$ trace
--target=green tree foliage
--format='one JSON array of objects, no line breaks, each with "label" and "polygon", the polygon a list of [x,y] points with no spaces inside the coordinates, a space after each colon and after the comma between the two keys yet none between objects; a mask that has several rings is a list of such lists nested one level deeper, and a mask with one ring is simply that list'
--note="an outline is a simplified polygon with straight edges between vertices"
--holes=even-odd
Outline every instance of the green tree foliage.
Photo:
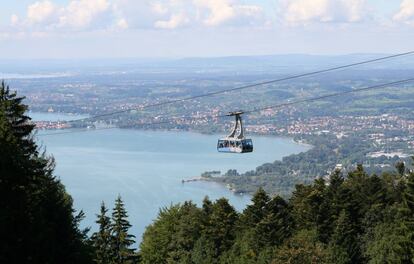
[{"label": "green tree foliage", "polygon": [[331,248],[331,258],[334,263],[342,264],[351,263],[359,263],[359,250],[357,242],[357,233],[355,229],[348,213],[344,209],[340,214],[338,219],[336,222],[336,226],[330,242]]},{"label": "green tree foliage", "polygon": [[206,264],[208,264],[217,263],[217,259],[216,255],[217,255],[215,246],[213,241],[207,238],[206,236],[202,235],[196,242],[193,249],[191,253],[191,263]]},{"label": "green tree foliage", "polygon": [[[406,254],[408,259],[410,259],[414,264],[414,172],[411,172],[408,176],[407,183],[407,187],[405,188],[404,199],[404,206],[401,210],[401,214],[403,215],[402,227],[406,230],[405,235],[407,239],[407,246],[410,250],[410,252]],[[414,156],[413,159],[414,162]]]},{"label": "green tree foliage", "polygon": [[408,175],[408,176],[405,193],[404,199],[407,207],[409,209],[413,216],[414,216],[414,172],[413,172]]},{"label": "green tree foliage", "polygon": [[400,161],[395,164],[395,168],[397,169],[399,175],[402,176],[404,175],[405,171],[405,163],[401,161]]},{"label": "green tree foliage", "polygon": [[254,195],[252,199],[252,204],[247,206],[247,207],[244,211],[241,220],[242,224],[249,225],[247,226],[255,225],[261,221],[266,214],[265,210],[268,202],[270,201],[270,198],[266,192],[261,188],[259,188],[257,192]]},{"label": "green tree foliage", "polygon": [[111,219],[107,214],[108,210],[103,201],[101,205],[100,213],[96,222],[99,226],[99,231],[92,235],[92,241],[94,249],[95,255],[94,261],[98,264],[107,264],[111,263],[112,258],[112,254],[111,247],[114,238],[111,233]]},{"label": "green tree foliage", "polygon": [[224,198],[212,203],[207,197],[203,202],[202,209],[190,204],[177,205],[161,211],[157,220],[146,231],[140,248],[144,263],[219,263],[223,264],[308,263],[413,263],[414,235],[414,174],[402,170],[386,173],[380,176],[367,174],[361,165],[344,177],[340,171],[334,171],[328,180],[318,179],[309,185],[298,185],[288,201],[278,196],[270,197],[263,189],[259,189],[252,198],[252,203],[239,215]]},{"label": "green tree foliage", "polygon": [[390,223],[382,223],[376,226],[373,231],[371,236],[367,242],[365,254],[369,260],[368,263],[376,264],[377,263],[411,263],[410,256],[406,256],[408,251],[406,246],[409,241],[407,241],[406,232],[407,230],[404,229],[399,222],[394,222]]},{"label": "green tree foliage", "polygon": [[289,239],[279,248],[274,252],[274,257],[271,263],[274,264],[301,264],[305,263],[314,264],[319,264],[328,263],[328,254],[326,248],[324,244],[318,241],[317,236],[315,231],[309,230],[302,230],[295,234]]},{"label": "green tree foliage", "polygon": [[208,224],[203,228],[202,233],[211,241],[212,241],[215,247],[215,256],[218,257],[232,246],[235,235],[235,227],[238,215],[234,208],[229,204],[227,199],[221,198],[214,203],[212,207],[212,211],[208,218]]},{"label": "green tree foliage", "polygon": [[128,233],[131,226],[127,218],[128,218],[127,212],[124,206],[124,204],[120,196],[118,196],[115,202],[115,206],[112,213],[112,223],[110,227],[111,237],[111,255],[113,264],[125,264],[132,263],[134,258],[134,250],[130,247],[135,243],[134,236]]},{"label": "green tree foliage", "polygon": [[[192,250],[200,236],[203,222],[201,209],[197,208],[192,202],[187,202],[181,205],[175,205],[161,210],[156,221],[145,230],[142,243],[140,244],[142,263],[191,263],[191,258],[197,258],[206,254],[200,251],[205,249],[200,245],[198,256],[192,256]],[[208,247],[204,251],[209,252]]]},{"label": "green tree foliage", "polygon": [[53,175],[54,165],[54,160],[41,153],[33,138],[34,125],[30,123],[30,118],[26,116],[27,106],[22,103],[24,97],[18,97],[16,93],[11,92],[3,81],[0,85],[0,223],[0,263],[91,263],[90,249],[86,240],[86,230],[79,230],[79,224],[83,217],[83,212],[75,216],[71,198],[57,178]]}]

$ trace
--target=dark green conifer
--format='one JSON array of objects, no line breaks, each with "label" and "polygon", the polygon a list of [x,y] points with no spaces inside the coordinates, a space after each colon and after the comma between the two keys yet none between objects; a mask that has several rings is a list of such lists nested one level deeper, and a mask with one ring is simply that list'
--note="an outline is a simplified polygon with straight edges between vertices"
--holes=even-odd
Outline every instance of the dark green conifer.
[{"label": "dark green conifer", "polygon": [[259,188],[254,195],[252,199],[252,204],[247,206],[247,207],[243,212],[242,216],[241,217],[241,225],[247,226],[248,227],[252,227],[261,221],[266,214],[266,211],[267,205],[270,200],[270,198],[266,192],[261,188]]},{"label": "dark green conifer", "polygon": [[[402,221],[402,227],[406,230],[405,235],[407,239],[406,247],[410,249],[407,253],[407,259],[411,259],[412,263],[414,263],[414,172],[411,172],[408,176],[406,187],[404,195],[404,207],[401,208],[401,213],[403,216],[404,221]],[[414,156],[413,159],[414,161]]]},{"label": "dark green conifer", "polygon": [[400,161],[396,163],[395,166],[396,169],[400,176],[403,176],[405,173],[405,163],[402,161]]},{"label": "dark green conifer", "polygon": [[169,252],[167,260],[168,263],[190,263],[191,257],[191,253],[197,240],[199,239],[201,232],[201,211],[194,203],[190,202],[185,202],[180,208],[179,215],[177,218],[177,223],[174,228],[174,232],[172,234],[172,240],[170,243]]},{"label": "dark green conifer", "polygon": [[111,227],[112,243],[111,248],[112,254],[112,264],[128,264],[133,262],[134,256],[134,250],[130,247],[135,243],[133,235],[129,234],[129,230],[131,226],[128,220],[128,215],[123,202],[120,196],[118,196],[115,202],[115,206],[112,213],[112,223]]},{"label": "dark green conifer", "polygon": [[99,231],[93,234],[92,237],[93,246],[95,251],[95,257],[94,259],[97,264],[107,264],[111,263],[112,258],[111,251],[111,244],[113,238],[111,234],[111,224],[110,217],[106,215],[108,211],[103,201],[101,205],[100,213],[96,222],[99,226]]},{"label": "dark green conifer", "polygon": [[412,244],[407,237],[408,229],[402,225],[400,217],[393,216],[395,221],[389,222],[381,223],[374,227],[365,246],[365,255],[368,259],[368,263],[411,263],[412,249]]},{"label": "dark green conifer", "polygon": [[408,175],[405,193],[404,199],[407,207],[408,207],[414,217],[414,174],[413,172]]},{"label": "dark green conifer", "polygon": [[302,264],[307,263],[311,264],[338,263],[328,261],[328,253],[326,248],[324,244],[319,242],[317,238],[316,232],[313,230],[301,230],[283,243],[283,245],[276,249],[273,259],[271,264],[283,264],[287,263],[292,264]]},{"label": "dark green conifer", "polygon": [[340,214],[336,224],[335,230],[332,236],[330,245],[331,253],[331,260],[335,263],[341,264],[360,263],[360,254],[357,241],[357,234],[354,227],[349,215],[344,209]]},{"label": "dark green conifer", "polygon": [[280,196],[276,196],[270,200],[264,209],[266,214],[260,222],[253,229],[255,234],[253,243],[260,249],[267,247],[277,246],[281,244],[286,238],[290,237],[292,231],[294,227],[293,220],[291,216],[288,208],[288,204]]},{"label": "dark green conifer", "polygon": [[235,235],[235,225],[238,218],[238,215],[234,208],[229,204],[227,199],[221,198],[214,203],[212,208],[212,212],[210,216],[208,225],[204,228],[203,233],[208,240],[212,241],[215,247],[215,256],[217,259],[220,255],[231,247],[234,241]]},{"label": "dark green conifer", "polygon": [[87,263],[91,262],[89,247],[86,241],[86,230],[79,230],[79,223],[83,217],[82,211],[75,217],[71,198],[67,193],[63,185],[53,176],[54,160],[40,153],[33,137],[34,124],[30,123],[30,118],[26,116],[27,106],[22,103],[24,97],[18,97],[16,93],[10,92],[9,88],[3,81],[0,85],[0,218],[0,263]]},{"label": "dark green conifer", "polygon": [[207,195],[203,200],[202,208],[203,212],[205,218],[206,217],[210,215],[212,211],[213,204]]},{"label": "dark green conifer", "polygon": [[323,196],[323,200],[319,208],[319,215],[317,219],[318,224],[316,228],[318,236],[321,242],[328,243],[329,239],[332,234],[335,227],[335,223],[338,218],[340,213],[343,208],[343,204],[346,199],[344,195],[342,186],[344,182],[344,178],[340,170],[335,170],[330,176],[329,180],[329,184],[325,190]]}]

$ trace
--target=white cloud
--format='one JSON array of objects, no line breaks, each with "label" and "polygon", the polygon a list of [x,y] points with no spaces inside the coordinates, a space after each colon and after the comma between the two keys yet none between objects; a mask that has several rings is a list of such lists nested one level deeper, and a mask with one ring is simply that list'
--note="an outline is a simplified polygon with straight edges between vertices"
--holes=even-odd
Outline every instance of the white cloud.
[{"label": "white cloud", "polygon": [[261,7],[254,5],[242,5],[238,4],[234,1],[228,0],[194,0],[195,5],[203,14],[203,9],[206,9],[208,11],[205,17],[202,22],[208,26],[217,26],[222,24],[233,20],[244,19],[248,22],[251,20],[255,20],[257,17],[264,16],[263,12]]},{"label": "white cloud", "polygon": [[145,28],[150,29],[155,27],[162,28],[166,28],[168,22],[172,23],[170,24],[177,23],[172,20],[178,20],[177,15],[183,13],[183,8],[172,5],[172,0],[166,0],[162,1],[154,0],[113,0],[113,9],[115,16],[124,18],[128,22],[129,28]]},{"label": "white cloud", "polygon": [[43,33],[105,30],[124,30],[136,28],[159,29],[174,29],[182,27],[213,27],[229,25],[243,26],[264,23],[264,13],[260,6],[239,4],[241,0],[71,0],[65,5],[60,5],[52,0],[40,0],[28,6],[26,16],[20,18],[15,15],[11,16],[11,26],[27,33],[38,32],[40,37]]},{"label": "white cloud", "polygon": [[95,19],[106,12],[110,7],[110,3],[106,0],[72,0],[67,7],[64,8],[62,14],[59,18],[59,27],[80,28],[84,28],[90,26]]},{"label": "white cloud", "polygon": [[12,26],[18,25],[19,21],[19,17],[15,14],[14,13],[11,17],[10,21]]},{"label": "white cloud", "polygon": [[163,15],[167,13],[168,11],[168,10],[162,3],[158,2],[156,3],[152,3],[151,6],[152,11],[153,11],[157,14]]},{"label": "white cloud", "polygon": [[58,10],[58,9],[59,8],[50,1],[46,0],[44,1],[36,2],[33,4],[28,6],[27,11],[27,22],[30,24],[39,24],[47,22],[49,22],[55,17]]},{"label": "white cloud", "polygon": [[[111,5],[108,0],[70,0],[66,6],[59,6],[48,0],[44,0],[33,3],[27,7],[27,13],[25,18],[20,19],[15,15],[12,16],[11,20],[11,25],[20,28],[24,28],[28,31],[36,32],[51,31],[84,30],[94,28],[103,28],[111,26],[118,23],[123,18],[113,19],[111,11]],[[122,23],[121,27],[125,27],[125,23]]]},{"label": "white cloud", "polygon": [[175,14],[171,16],[169,20],[161,21],[163,20],[156,21],[154,25],[156,27],[154,28],[169,29],[174,29],[180,26],[187,24],[189,21],[189,19],[183,14]]},{"label": "white cloud", "polygon": [[254,5],[242,5],[238,4],[239,0],[147,0],[138,1],[134,0],[116,0],[115,5],[116,12],[120,15],[126,17],[132,28],[133,27],[160,28],[163,29],[173,29],[185,26],[219,26],[235,22],[240,26],[244,20],[244,25],[252,24],[251,21],[258,21],[257,17],[263,16],[262,8]]},{"label": "white cloud", "polygon": [[403,22],[412,23],[414,19],[414,0],[403,0],[401,3],[399,11],[393,17],[394,20],[396,21]]},{"label": "white cloud", "polygon": [[120,29],[124,29],[124,30],[128,28],[129,26],[128,21],[127,23],[126,19],[122,18],[120,19],[119,19],[117,23],[117,27]]},{"label": "white cloud", "polygon": [[367,15],[367,0],[280,0],[282,14],[285,21],[291,24],[307,24],[313,22],[318,22],[322,23],[331,22],[346,23],[362,21]]},{"label": "white cloud", "polygon": [[195,5],[201,8],[205,8],[209,10],[209,15],[204,19],[204,23],[209,26],[215,26],[220,24],[234,17],[235,13],[234,9],[227,0],[194,0]]}]

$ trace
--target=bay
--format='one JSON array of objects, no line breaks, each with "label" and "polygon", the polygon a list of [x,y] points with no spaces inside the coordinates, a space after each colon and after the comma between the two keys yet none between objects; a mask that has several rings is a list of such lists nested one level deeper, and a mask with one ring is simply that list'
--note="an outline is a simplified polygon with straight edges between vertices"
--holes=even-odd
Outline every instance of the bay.
[{"label": "bay", "polygon": [[83,227],[89,226],[96,230],[96,215],[99,211],[100,204],[103,200],[109,208],[113,207],[114,201],[119,194],[124,200],[132,227],[131,232],[139,243],[146,226],[152,223],[161,208],[174,204],[190,200],[200,205],[204,197],[208,196],[214,200],[225,196],[237,210],[241,211],[250,201],[250,195],[236,195],[223,186],[215,183],[205,182],[192,182],[183,184],[181,180],[199,176],[203,171],[218,170],[225,172],[229,169],[236,169],[240,172],[251,170],[264,163],[274,161],[291,154],[306,151],[310,147],[294,143],[292,139],[273,137],[253,137],[255,149],[253,153],[245,154],[229,154],[217,153],[216,149],[217,135],[208,135],[186,132],[143,131],[122,129],[111,129],[65,134],[41,136],[51,131],[39,131],[37,138],[38,143],[46,148],[47,152],[55,157],[57,164],[55,172],[74,199],[74,205],[77,210],[83,210],[86,214],[86,219],[81,223]]}]

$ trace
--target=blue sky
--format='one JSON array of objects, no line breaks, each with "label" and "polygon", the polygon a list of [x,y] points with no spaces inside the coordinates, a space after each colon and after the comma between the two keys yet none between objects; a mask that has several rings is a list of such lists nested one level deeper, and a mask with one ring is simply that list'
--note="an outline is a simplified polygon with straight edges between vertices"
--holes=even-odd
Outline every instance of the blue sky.
[{"label": "blue sky", "polygon": [[20,0],[18,1],[1,1],[0,16],[0,59],[45,58],[178,57],[190,57],[300,53],[321,54],[338,54],[371,52],[392,53],[410,50],[414,45],[414,0],[207,0],[34,0]]}]

